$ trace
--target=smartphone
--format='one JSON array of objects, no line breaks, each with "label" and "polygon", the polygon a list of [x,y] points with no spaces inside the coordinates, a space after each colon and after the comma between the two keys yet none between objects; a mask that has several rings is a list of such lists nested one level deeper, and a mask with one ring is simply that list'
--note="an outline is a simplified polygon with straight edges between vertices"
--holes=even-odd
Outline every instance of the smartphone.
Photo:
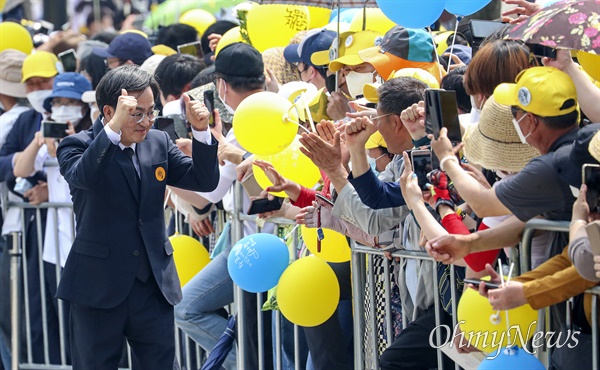
[{"label": "smartphone", "polygon": [[413,169],[413,171],[417,176],[419,186],[423,190],[427,190],[426,184],[428,183],[427,174],[433,170],[433,167],[431,151],[426,149],[424,150],[419,150],[415,149],[410,152],[410,157]]},{"label": "smartphone", "polygon": [[584,164],[582,168],[582,181],[587,187],[586,200],[589,206],[590,212],[596,213],[600,213],[599,194],[600,196],[600,165],[596,164]]},{"label": "smartphone", "polygon": [[506,25],[498,21],[484,20],[472,19],[474,20],[470,20],[469,25],[472,37],[471,48],[472,46],[472,54],[475,55],[478,50],[480,45],[485,38],[504,27]]},{"label": "smartphone", "polygon": [[448,131],[447,135],[451,142],[456,143],[461,141],[461,134],[456,97],[456,93],[452,90],[434,89],[426,89],[425,94],[425,126],[427,134],[433,134],[435,139],[439,139],[439,133],[442,127],[446,127]]},{"label": "smartphone", "polygon": [[215,115],[214,108],[215,110],[214,99],[214,91],[210,90],[205,90],[203,94],[204,103],[206,107],[210,113],[209,120],[209,125],[210,127],[214,127],[215,123]]},{"label": "smartphone", "polygon": [[69,128],[67,123],[48,121],[42,121],[42,133],[45,138],[63,138],[69,135],[66,131]]},{"label": "smartphone", "polygon": [[532,54],[537,58],[541,58],[546,57],[554,59],[556,59],[557,55],[556,49],[553,48],[548,46],[537,44],[526,44],[526,45],[529,49],[531,54]]},{"label": "smartphone", "polygon": [[163,117],[157,117],[155,121],[155,128],[159,130],[164,131],[168,134],[172,141],[175,143],[178,138],[179,140],[179,135],[176,133],[174,120],[173,118]]},{"label": "smartphone", "polygon": [[187,54],[195,56],[199,58],[199,59],[203,59],[204,56],[201,44],[201,42],[199,41],[183,44],[177,46],[177,49],[180,54]]},{"label": "smartphone", "polygon": [[58,54],[58,57],[61,62],[63,66],[64,72],[76,72],[77,68],[77,57],[76,53],[74,49],[70,49],[68,50]]},{"label": "smartphone", "polygon": [[334,206],[334,202],[330,199],[323,195],[319,193],[317,193],[316,192],[315,197],[318,198],[324,202],[328,204],[332,207]]},{"label": "smartphone", "polygon": [[279,210],[282,206],[284,198],[280,197],[274,197],[274,199],[270,200],[267,198],[263,198],[252,200],[249,208],[246,214],[250,215],[269,212]]},{"label": "smartphone", "polygon": [[463,281],[468,284],[473,284],[477,289],[479,286],[480,282],[484,282],[485,284],[485,289],[487,290],[500,288],[500,284],[493,283],[489,281],[473,278],[465,278]]}]

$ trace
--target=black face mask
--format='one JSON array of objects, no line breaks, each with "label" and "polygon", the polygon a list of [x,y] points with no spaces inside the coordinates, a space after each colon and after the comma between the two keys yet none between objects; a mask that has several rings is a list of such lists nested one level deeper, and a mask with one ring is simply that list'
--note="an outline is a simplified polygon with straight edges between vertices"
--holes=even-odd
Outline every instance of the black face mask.
[{"label": "black face mask", "polygon": [[330,93],[336,91],[336,74],[334,73],[327,77],[326,76],[325,82],[327,91]]}]

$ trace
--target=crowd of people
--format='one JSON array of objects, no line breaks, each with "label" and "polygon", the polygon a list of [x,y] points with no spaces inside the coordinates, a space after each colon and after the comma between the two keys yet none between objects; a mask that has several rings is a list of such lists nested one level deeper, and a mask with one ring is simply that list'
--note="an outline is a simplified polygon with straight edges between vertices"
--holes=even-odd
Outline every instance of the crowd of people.
[{"label": "crowd of people", "polygon": [[[534,56],[532,45],[507,38],[508,32],[543,7],[527,0],[502,0],[516,7],[504,15],[519,14],[482,40],[475,40],[468,27],[458,26],[454,37],[434,38],[430,31],[397,25],[388,30],[335,31],[327,27],[300,31],[285,45],[260,52],[249,43],[222,37],[237,25],[235,19],[219,19],[199,35],[197,28],[181,23],[170,24],[149,35],[133,27],[139,10],[130,5],[114,9],[102,2],[101,22],[90,12],[84,34],[72,30],[57,32],[41,40],[10,18],[0,24],[22,40],[0,50],[0,176],[3,205],[0,268],[0,369],[10,369],[10,345],[9,251],[15,231],[23,234],[28,326],[21,339],[29,338],[32,363],[69,364],[75,369],[115,369],[126,364],[125,340],[132,349],[132,369],[178,368],[174,342],[176,326],[209,354],[228,327],[228,308],[234,301],[234,284],[226,265],[234,242],[228,224],[219,235],[217,211],[234,212],[233,187],[237,181],[244,185],[242,212],[256,199],[286,194],[280,210],[260,213],[255,221],[244,221],[243,235],[278,232],[271,219],[286,218],[306,227],[331,229],[360,244],[385,252],[368,266],[383,280],[383,264],[390,264],[391,289],[385,295],[377,283],[368,287],[377,301],[376,334],[380,369],[436,369],[437,349],[430,344],[431,333],[439,324],[453,325],[452,281],[459,299],[464,289],[478,289],[496,311],[530,305],[534,310],[552,306],[555,331],[580,330],[578,346],[553,349],[551,369],[592,368],[591,300],[586,291],[600,282],[600,208],[600,84],[579,65],[569,49],[555,49],[555,58]],[[283,176],[273,165],[241,146],[233,124],[235,113],[245,99],[266,91],[279,94],[297,106],[300,152],[318,167],[321,177],[317,184],[300,184]],[[353,303],[350,262],[328,262],[340,284],[340,301],[333,315],[320,325],[301,328],[295,344],[293,323],[281,317],[281,362],[284,369],[354,369]],[[255,308],[273,300],[266,295],[244,292],[243,329],[244,359],[234,346],[221,365],[226,369],[257,369],[261,361],[268,369],[275,365],[274,314],[265,310],[261,326]],[[180,230],[173,218],[165,224],[165,207],[184,215],[185,228],[206,244],[212,260],[180,289],[169,236]],[[497,272],[510,264],[511,249],[519,245],[526,222],[535,218],[570,222],[569,232],[538,232],[531,242],[530,270],[505,282]],[[430,97],[441,89],[453,92],[455,115],[434,135]],[[394,338],[382,338],[384,302],[390,298]],[[425,251],[436,261],[392,258],[396,250]],[[75,49],[76,65],[71,71],[57,55]],[[488,277],[498,288],[465,284],[463,280]],[[197,55],[178,52],[178,46],[200,41]],[[272,184],[264,189],[254,182],[253,171],[260,171]],[[459,354],[479,351],[473,343],[456,342]],[[301,247],[293,259],[306,257],[311,252]],[[61,334],[70,345],[61,353]],[[444,367],[455,366],[450,358],[443,356]],[[214,107],[207,107],[206,97],[212,94]],[[599,9],[598,0],[587,0]]]}]

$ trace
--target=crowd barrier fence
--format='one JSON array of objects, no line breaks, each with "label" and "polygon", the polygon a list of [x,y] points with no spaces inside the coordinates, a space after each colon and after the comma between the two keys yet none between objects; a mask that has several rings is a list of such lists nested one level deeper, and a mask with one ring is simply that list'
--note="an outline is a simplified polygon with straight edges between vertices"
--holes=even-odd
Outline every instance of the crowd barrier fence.
[{"label": "crowd barrier fence", "polygon": [[[391,262],[382,256],[384,251],[352,243],[351,275],[352,288],[354,347],[354,365],[356,369],[379,369],[380,339],[377,327],[383,327],[385,347],[389,346],[394,335],[391,301]],[[23,233],[14,232],[10,249],[11,319],[12,333],[10,347],[12,355],[12,370],[28,369],[69,370],[66,331],[68,327],[64,313],[64,302],[58,301],[60,363],[52,365],[48,348],[50,339],[47,331],[46,300],[41,298],[43,333],[43,363],[34,363],[32,355],[31,320],[29,309],[28,289],[31,282],[28,275],[27,252],[27,241]],[[528,222],[524,228],[518,262],[521,273],[531,270],[531,239],[536,231],[568,231],[568,222],[556,222],[536,219]],[[199,369],[206,356],[205,351],[177,329],[175,341],[178,359],[182,369]],[[232,245],[243,237],[243,222],[256,220],[254,216],[247,216],[243,210],[243,188],[237,183],[234,189],[234,212],[228,215],[220,210],[217,218],[222,225],[228,217],[232,220]],[[22,230],[25,230],[26,222],[24,215],[27,208],[36,211],[37,229],[42,231],[41,216],[43,210],[57,214],[59,208],[73,208],[70,203],[44,203],[34,207],[26,203],[8,202],[7,207],[17,207],[21,210]],[[587,291],[592,294],[592,317],[593,369],[598,370],[598,298],[600,286]],[[266,369],[265,345],[264,331],[272,329],[265,327],[262,313],[262,301],[258,298],[256,310],[258,329],[259,370]],[[275,334],[274,340],[274,369],[282,369],[281,313],[276,311],[274,315]],[[229,307],[229,312],[237,315],[237,331],[245,331],[246,319],[240,312],[244,312],[244,301],[241,288],[235,285],[234,304]],[[424,251],[400,250],[393,253],[392,257],[399,259],[401,265],[404,260],[415,260],[424,263],[435,263]],[[446,353],[457,363],[455,369],[468,368],[469,361],[461,361],[464,357],[453,355],[451,350],[444,348],[437,351],[438,368],[443,369],[442,354]],[[301,370],[299,343],[300,327],[294,325],[294,369]],[[383,289],[384,323],[378,322],[375,294],[376,289]],[[237,340],[238,369],[242,369],[242,360],[247,354],[246,344],[241,334]],[[539,312],[540,317],[538,330],[551,327],[551,316],[546,309]],[[453,266],[450,274],[451,282],[452,312],[456,312],[456,288]],[[43,271],[42,252],[44,236],[37,232],[38,266]],[[300,244],[300,229],[296,228],[287,236],[292,238],[292,250],[297,251]],[[276,224],[275,233],[280,232],[279,227],[294,225],[291,220],[275,219],[270,221]],[[550,348],[545,348],[537,354],[545,364],[549,364]],[[440,325],[440,303],[439,294],[435,294],[436,325]],[[382,260],[383,272],[376,276],[373,267],[376,257]],[[42,298],[48,294],[43,283],[44,273],[39,273]],[[438,281],[436,269],[432,268],[434,289],[438,293]],[[123,369],[127,369],[132,360],[128,350]],[[24,320],[26,338],[20,338],[22,320]],[[60,266],[56,265],[55,273],[57,281],[60,277]],[[439,329],[436,333],[437,341],[442,342]],[[408,324],[403,315],[402,328]],[[23,352],[22,344],[25,343],[24,356],[16,355]],[[452,315],[453,325],[456,325],[456,315]],[[60,261],[58,247],[56,261]],[[518,255],[511,252],[511,257]]]}]

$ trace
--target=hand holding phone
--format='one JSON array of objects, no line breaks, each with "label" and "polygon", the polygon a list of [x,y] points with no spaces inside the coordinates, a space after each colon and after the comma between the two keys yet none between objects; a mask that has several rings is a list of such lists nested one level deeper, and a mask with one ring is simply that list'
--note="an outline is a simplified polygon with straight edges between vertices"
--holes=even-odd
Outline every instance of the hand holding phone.
[{"label": "hand holding phone", "polygon": [[211,90],[207,90],[203,92],[204,103],[210,114],[209,119],[209,125],[210,127],[214,127],[215,123],[215,115],[214,108],[215,110],[214,97],[214,92]]},{"label": "hand holding phone", "polygon": [[427,174],[433,170],[431,151],[426,149],[424,150],[412,150],[410,153],[410,157],[413,169],[413,171],[417,176],[419,187],[423,190],[427,190],[426,184],[428,183]]},{"label": "hand holding phone", "polygon": [[470,284],[474,285],[474,287],[478,289],[481,282],[484,282],[485,288],[486,291],[492,289],[496,289],[500,288],[500,284],[495,283],[485,280],[473,278],[465,278],[463,281],[468,284]]},{"label": "hand holding phone", "polygon": [[246,214],[250,215],[269,212],[274,211],[281,209],[284,199],[280,197],[275,197],[271,200],[268,198],[264,198],[256,199],[252,200],[249,208]]},{"label": "hand holding phone", "polygon": [[460,125],[458,117],[458,111],[455,91],[438,89],[426,89],[425,94],[425,129],[428,134],[432,134],[436,140],[439,138],[439,133],[442,127],[446,127],[448,131],[447,137],[454,143],[461,141],[461,136]]},{"label": "hand holding phone", "polygon": [[67,123],[48,121],[42,121],[42,133],[44,138],[56,138],[61,139],[69,135],[67,131],[69,127]]}]

